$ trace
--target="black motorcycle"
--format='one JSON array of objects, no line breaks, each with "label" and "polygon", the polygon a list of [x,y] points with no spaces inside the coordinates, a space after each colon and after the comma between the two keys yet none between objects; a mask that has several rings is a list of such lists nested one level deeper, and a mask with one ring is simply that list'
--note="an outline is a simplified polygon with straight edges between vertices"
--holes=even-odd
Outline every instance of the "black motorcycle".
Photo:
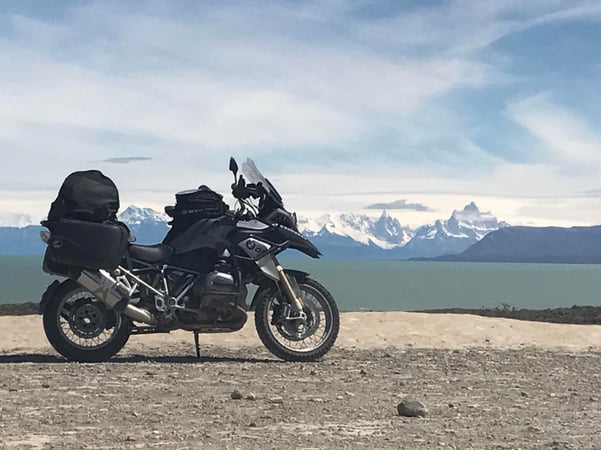
[{"label": "black motorcycle", "polygon": [[[256,329],[263,344],[276,356],[287,361],[314,361],[326,354],[334,344],[339,330],[339,313],[336,303],[327,289],[304,272],[283,269],[276,256],[287,249],[296,249],[314,258],[321,256],[319,250],[299,232],[295,214],[286,210],[280,195],[268,179],[261,174],[251,160],[244,163],[240,177],[236,161],[232,158],[229,165],[235,180],[231,190],[238,206],[232,212],[217,193],[205,187],[176,194],[176,205],[166,207],[165,212],[172,217],[171,229],[161,244],[149,246],[134,245],[129,231],[114,220],[97,220],[98,211],[111,211],[114,219],[119,202],[105,202],[95,210],[95,219],[83,217],[81,209],[73,208],[78,199],[104,199],[117,190],[106,182],[92,194],[64,185],[59,195],[70,195],[69,200],[61,200],[62,209],[70,208],[78,214],[51,217],[43,223],[49,230],[40,233],[47,247],[43,271],[69,278],[61,283],[55,280],[47,289],[40,304],[45,333],[53,348],[68,359],[82,362],[103,361],[119,352],[132,334],[163,333],[178,329],[193,331],[198,355],[199,333],[236,332],[246,324],[248,311],[253,311]],[[252,284],[257,290],[248,302],[248,288]]]}]

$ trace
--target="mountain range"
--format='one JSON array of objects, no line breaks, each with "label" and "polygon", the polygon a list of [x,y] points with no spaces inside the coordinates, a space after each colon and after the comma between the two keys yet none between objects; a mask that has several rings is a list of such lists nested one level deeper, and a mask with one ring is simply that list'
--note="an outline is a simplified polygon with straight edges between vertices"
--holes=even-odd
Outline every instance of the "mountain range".
[{"label": "mountain range", "polygon": [[[317,218],[299,218],[299,229],[306,236],[320,249],[326,258],[351,259],[405,259],[437,256],[460,253],[480,240],[490,232],[507,227],[507,223],[497,220],[490,212],[481,212],[474,203],[470,203],[461,210],[455,210],[447,220],[438,220],[434,224],[421,226],[415,229],[403,225],[384,210],[378,218],[360,214],[323,215]],[[153,244],[161,242],[169,229],[167,216],[151,209],[129,206],[119,215],[119,219],[128,225],[140,244]],[[34,225],[25,227],[0,227],[0,254],[43,254],[45,245],[39,240],[39,232],[44,228]]]}]

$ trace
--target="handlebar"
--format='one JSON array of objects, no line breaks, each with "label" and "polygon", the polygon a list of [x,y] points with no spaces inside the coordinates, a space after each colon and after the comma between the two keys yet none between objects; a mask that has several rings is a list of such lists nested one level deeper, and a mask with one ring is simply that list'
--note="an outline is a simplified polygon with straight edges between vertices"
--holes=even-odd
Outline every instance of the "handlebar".
[{"label": "handlebar", "polygon": [[[256,184],[252,183],[247,184],[243,176],[239,175],[238,179],[231,185],[233,197],[239,201],[240,209],[235,212],[235,217],[239,220],[252,220],[258,215],[260,210],[269,196],[269,191],[265,188],[261,182]],[[291,228],[296,229],[297,225],[296,215],[285,210],[282,204],[280,208],[278,204],[274,204],[275,209],[262,219],[270,223],[279,223]],[[259,210],[247,200],[251,198],[260,199]]]},{"label": "handlebar", "polygon": [[232,184],[232,194],[236,199],[241,200],[245,200],[251,197],[254,198],[259,199],[262,197],[264,190],[261,185],[252,184],[246,184],[246,183],[242,175],[240,175],[238,181]]},{"label": "handlebar", "polygon": [[248,208],[247,200],[252,197],[253,198],[262,199],[262,185],[247,184],[243,176],[240,174],[238,180],[231,185],[233,197],[239,200],[240,208],[236,213],[236,217],[241,220],[250,220],[254,218],[254,215],[246,209]]}]

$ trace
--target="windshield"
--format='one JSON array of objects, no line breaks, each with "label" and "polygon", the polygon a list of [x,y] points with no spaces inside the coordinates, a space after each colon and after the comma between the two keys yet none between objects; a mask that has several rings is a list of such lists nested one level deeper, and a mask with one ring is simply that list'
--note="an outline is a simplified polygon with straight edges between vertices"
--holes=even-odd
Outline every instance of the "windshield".
[{"label": "windshield", "polygon": [[248,157],[246,161],[242,165],[242,172],[246,178],[246,181],[258,185],[260,182],[267,193],[278,205],[278,206],[283,207],[282,199],[279,193],[267,178],[265,178],[256,166],[253,160]]},{"label": "windshield", "polygon": [[252,159],[248,158],[247,157],[247,161],[242,164],[242,171],[246,178],[247,182],[255,184],[262,183],[263,186],[269,193],[270,189],[270,185],[265,178],[258,169]]}]

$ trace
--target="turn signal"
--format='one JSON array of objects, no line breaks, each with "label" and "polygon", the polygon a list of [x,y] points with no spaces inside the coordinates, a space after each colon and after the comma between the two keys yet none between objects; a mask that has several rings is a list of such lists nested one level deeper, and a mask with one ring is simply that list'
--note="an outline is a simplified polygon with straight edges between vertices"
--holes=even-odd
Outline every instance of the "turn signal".
[{"label": "turn signal", "polygon": [[40,233],[40,237],[43,242],[47,244],[48,244],[51,234],[49,231],[41,231]]}]

